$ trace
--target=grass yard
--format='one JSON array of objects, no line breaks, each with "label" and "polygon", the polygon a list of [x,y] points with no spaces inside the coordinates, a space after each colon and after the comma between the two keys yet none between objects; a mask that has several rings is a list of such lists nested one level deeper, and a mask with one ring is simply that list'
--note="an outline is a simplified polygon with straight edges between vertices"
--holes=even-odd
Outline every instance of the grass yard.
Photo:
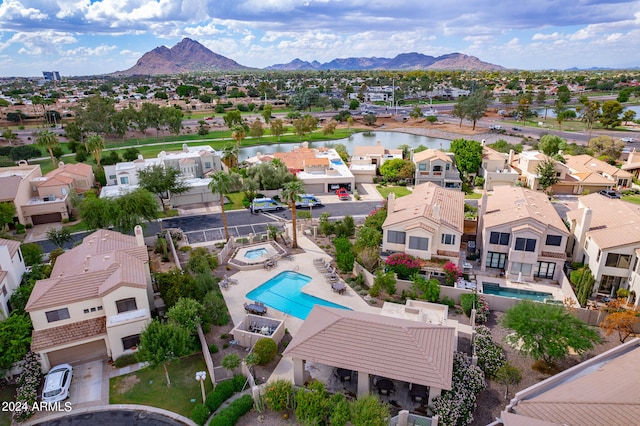
[{"label": "grass yard", "polygon": [[630,195],[626,196],[622,196],[622,200],[625,201],[635,204],[636,204],[640,205],[640,195]]},{"label": "grass yard", "polygon": [[236,192],[234,193],[229,193],[224,195],[229,199],[230,203],[225,203],[225,211],[234,210],[240,210],[245,208],[242,202],[244,198],[244,192]]},{"label": "grass yard", "polygon": [[465,199],[478,199],[482,198],[482,194],[478,192],[474,192],[470,193],[466,193],[465,195]]},{"label": "grass yard", "polygon": [[410,190],[403,186],[377,186],[377,189],[381,196],[382,196],[386,199],[388,195],[393,192],[397,198],[411,194]]},{"label": "grass yard", "polygon": [[[206,371],[206,366],[200,354],[172,361],[166,364],[171,384],[168,388],[163,366],[150,367],[125,375],[110,379],[110,404],[140,404],[162,408],[189,417],[194,406],[198,403],[202,403],[202,397],[200,383],[195,380],[195,373],[199,371]],[[211,392],[212,386],[208,374],[205,383],[205,392]]]}]

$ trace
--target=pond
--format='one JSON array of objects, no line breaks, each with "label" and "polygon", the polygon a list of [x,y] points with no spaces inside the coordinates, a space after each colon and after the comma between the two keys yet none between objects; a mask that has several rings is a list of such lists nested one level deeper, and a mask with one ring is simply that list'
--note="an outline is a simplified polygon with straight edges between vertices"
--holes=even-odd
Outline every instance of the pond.
[{"label": "pond", "polygon": [[[405,133],[395,132],[376,131],[374,132],[366,132],[356,133],[348,138],[323,142],[310,142],[309,147],[313,148],[328,147],[340,143],[345,145],[349,154],[353,154],[353,151],[356,146],[374,146],[379,140],[384,147],[392,149],[405,144],[412,147],[416,147],[422,145],[428,148],[441,149],[445,150],[449,148],[451,141],[446,139],[436,138]],[[241,161],[245,160],[250,157],[255,156],[258,152],[264,154],[270,154],[276,152],[289,152],[295,144],[282,144],[264,145],[241,148],[239,156]]]}]

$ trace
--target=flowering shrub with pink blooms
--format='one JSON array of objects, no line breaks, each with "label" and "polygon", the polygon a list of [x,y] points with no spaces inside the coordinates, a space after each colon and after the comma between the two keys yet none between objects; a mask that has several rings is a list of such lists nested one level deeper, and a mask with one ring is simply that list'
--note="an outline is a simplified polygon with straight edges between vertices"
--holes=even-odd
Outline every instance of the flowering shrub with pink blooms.
[{"label": "flowering shrub with pink blooms", "polygon": [[451,262],[446,262],[443,268],[445,276],[445,284],[449,286],[454,286],[458,278],[462,276],[462,271],[458,267],[458,266]]},{"label": "flowering shrub with pink blooms", "polygon": [[498,370],[506,364],[506,357],[503,349],[492,340],[491,331],[489,328],[483,325],[479,325],[474,328],[475,334],[473,341],[474,350],[478,360],[478,365],[484,372],[486,376],[495,377]]},{"label": "flowering shrub with pink blooms", "polygon": [[34,414],[32,407],[37,400],[38,394],[38,389],[40,385],[42,374],[41,367],[36,353],[29,351],[23,359],[24,361],[23,370],[17,381],[18,385],[16,393],[16,409],[13,413],[14,419],[19,421],[26,420]]},{"label": "flowering shrub with pink blooms", "polygon": [[433,413],[439,416],[439,424],[447,426],[458,426],[470,424],[473,420],[473,413],[476,407],[476,398],[478,393],[486,387],[483,371],[478,367],[471,364],[465,354],[457,351],[454,355],[452,386],[452,390],[445,391],[434,399]]},{"label": "flowering shrub with pink blooms", "polygon": [[419,259],[411,255],[404,253],[394,253],[386,259],[386,265],[389,270],[391,270],[397,274],[398,278],[403,279],[410,279],[415,273],[419,272],[421,265]]}]

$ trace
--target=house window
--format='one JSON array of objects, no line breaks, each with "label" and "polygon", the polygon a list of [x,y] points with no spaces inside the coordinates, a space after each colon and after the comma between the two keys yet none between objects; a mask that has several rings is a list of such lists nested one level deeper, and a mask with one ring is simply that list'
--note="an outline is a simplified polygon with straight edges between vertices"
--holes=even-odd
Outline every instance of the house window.
[{"label": "house window", "polygon": [[123,349],[126,350],[130,349],[136,346],[140,343],[140,334],[135,334],[137,335],[133,335],[122,338]]},{"label": "house window", "polygon": [[428,251],[429,240],[428,238],[418,237],[411,236],[409,239],[409,248],[417,250]]},{"label": "house window", "polygon": [[109,175],[109,179],[112,180],[116,180],[116,175]]},{"label": "house window", "polygon": [[71,318],[70,317],[69,312],[67,308],[63,308],[57,310],[45,312],[46,318],[49,323],[67,319]]},{"label": "house window", "polygon": [[561,246],[562,238],[562,236],[552,235],[547,235],[546,240],[546,245],[551,246]]},{"label": "house window", "polygon": [[405,244],[406,238],[406,234],[405,232],[397,231],[388,231],[387,236],[387,242],[390,243],[401,244]]},{"label": "house window", "polygon": [[637,269],[638,262],[638,258],[636,257],[634,261],[634,265],[632,269],[632,270],[636,271]]},{"label": "house window", "polygon": [[121,177],[120,180],[120,184],[129,184],[129,178],[127,177]]},{"label": "house window", "polygon": [[5,285],[3,285],[2,288],[2,292],[3,296],[5,296],[9,293],[8,292]]},{"label": "house window", "polygon": [[84,314],[88,314],[90,311],[90,309],[86,308],[88,309],[84,309],[83,312]]},{"label": "house window", "polygon": [[440,165],[436,165],[433,167],[433,171],[436,172],[441,172],[442,170],[442,166]]},{"label": "house window", "polygon": [[506,258],[506,253],[491,252],[487,252],[486,267],[504,269]]},{"label": "house window", "polygon": [[520,251],[535,252],[536,243],[536,239],[520,238],[516,238],[515,249],[515,250]]},{"label": "house window", "polygon": [[443,244],[450,245],[454,245],[455,243],[455,235],[449,234],[442,234],[441,239],[441,243]]},{"label": "house window", "polygon": [[19,261],[22,262],[23,260],[22,254],[21,253],[21,249],[18,249],[17,254],[18,252]]},{"label": "house window", "polygon": [[490,234],[490,243],[493,244],[505,245],[509,245],[510,239],[510,233],[492,232]]},{"label": "house window", "polygon": [[538,262],[534,271],[534,276],[536,277],[549,279],[553,279],[555,271],[556,264],[551,262]]},{"label": "house window", "polygon": [[531,273],[532,268],[532,264],[516,262],[512,262],[514,263],[511,263],[511,273],[514,274],[522,273],[524,275],[530,275]]},{"label": "house window", "polygon": [[445,170],[448,171],[450,170],[450,165],[448,162],[445,166]]},{"label": "house window", "polygon": [[205,167],[206,169],[210,169],[211,167],[211,162],[205,162]]},{"label": "house window", "polygon": [[116,301],[116,305],[118,313],[122,313],[124,312],[137,310],[137,307],[135,298],[126,298],[128,299],[123,299]]},{"label": "house window", "polygon": [[420,171],[425,171],[426,169],[426,164],[424,163],[420,163],[418,168],[419,168]]},{"label": "house window", "polygon": [[621,268],[628,269],[630,265],[631,257],[630,255],[619,254],[613,253],[608,253],[607,256],[605,266]]},{"label": "house window", "polygon": [[589,241],[588,238],[585,242],[584,247],[585,250],[587,250],[589,245]]}]

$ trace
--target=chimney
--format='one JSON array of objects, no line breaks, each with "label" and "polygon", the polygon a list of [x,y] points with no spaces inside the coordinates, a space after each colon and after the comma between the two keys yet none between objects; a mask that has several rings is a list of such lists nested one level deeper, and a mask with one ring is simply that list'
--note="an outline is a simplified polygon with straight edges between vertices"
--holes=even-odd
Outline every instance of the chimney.
[{"label": "chimney", "polygon": [[508,160],[508,164],[510,167],[513,161],[513,158],[515,153],[513,149],[512,148],[509,152]]},{"label": "chimney", "polygon": [[432,208],[432,215],[435,222],[440,222],[440,208],[439,204],[434,204]]},{"label": "chimney", "polygon": [[387,201],[387,214],[390,214],[394,212],[395,204],[395,193],[391,192],[388,194]]},{"label": "chimney", "polygon": [[63,161],[60,161],[58,164],[58,168],[64,168],[64,164],[65,165]]},{"label": "chimney", "polygon": [[185,142],[182,146],[183,151],[185,152],[189,152],[188,146]]},{"label": "chimney", "polygon": [[145,246],[144,238],[142,228],[140,225],[136,225],[134,229],[134,233],[136,240],[137,246],[141,247]]},{"label": "chimney", "polygon": [[584,241],[586,232],[590,229],[590,227],[592,219],[592,215],[593,213],[591,209],[587,207],[585,207],[582,217],[581,224],[581,226],[579,234],[579,240],[582,244]]}]

